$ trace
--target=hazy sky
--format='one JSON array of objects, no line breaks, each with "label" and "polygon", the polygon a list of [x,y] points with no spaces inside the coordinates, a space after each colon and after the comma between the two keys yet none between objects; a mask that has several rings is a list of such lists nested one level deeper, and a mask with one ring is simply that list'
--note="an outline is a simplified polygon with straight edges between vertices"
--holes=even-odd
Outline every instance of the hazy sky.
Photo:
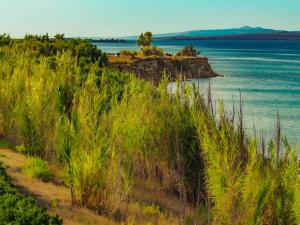
[{"label": "hazy sky", "polygon": [[0,33],[10,33],[13,37],[22,36],[26,33],[48,33],[52,35],[56,33],[64,33],[68,36],[121,36],[137,34],[143,31],[149,30],[155,33],[162,33],[195,29],[226,28],[238,27],[246,25],[291,30],[300,30],[300,0],[146,0],[148,1],[140,0],[0,0]]}]

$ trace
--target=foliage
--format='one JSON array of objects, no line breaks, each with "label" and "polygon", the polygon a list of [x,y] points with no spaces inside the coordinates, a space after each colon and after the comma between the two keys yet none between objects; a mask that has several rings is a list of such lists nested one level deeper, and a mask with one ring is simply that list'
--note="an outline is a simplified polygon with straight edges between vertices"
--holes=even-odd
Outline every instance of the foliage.
[{"label": "foliage", "polygon": [[[12,46],[19,52],[25,52],[32,49],[34,55],[39,56],[45,56],[49,57],[66,51],[70,51],[71,55],[76,58],[76,62],[81,66],[83,72],[87,73],[88,68],[87,65],[97,63],[101,67],[107,65],[107,58],[106,54],[101,52],[96,46],[92,44],[87,40],[76,38],[78,39],[66,39],[63,34],[58,34],[53,38],[49,38],[48,34],[37,36],[39,35],[33,35],[28,34],[22,39],[15,39],[11,40]],[[10,37],[6,35],[2,35],[1,37],[4,37],[4,41]],[[54,66],[57,66],[53,57],[54,62]]]},{"label": "foliage", "polygon": [[138,52],[136,53],[140,56],[163,56],[164,54],[163,50],[162,49],[158,47],[152,46],[153,38],[153,36],[151,32],[144,32],[146,33],[141,33],[138,40],[138,44],[141,48],[142,49]]},{"label": "foliage", "polygon": [[186,46],[180,51],[175,55],[178,56],[182,56],[195,57],[200,54],[200,51],[197,50],[193,47],[195,46],[189,45]]},{"label": "foliage", "polygon": [[60,40],[64,40],[65,39],[64,35],[65,36],[64,34],[57,34],[53,37],[55,37],[55,39]]},{"label": "foliage", "polygon": [[11,37],[9,37],[11,36],[7,34],[4,34],[0,35],[0,46],[4,46],[9,45],[12,41]]},{"label": "foliage", "polygon": [[[211,206],[212,224],[296,224],[293,209],[294,199],[298,177],[296,153],[294,149],[287,145],[285,147],[285,156],[281,159],[276,159],[274,145],[271,141],[267,150],[268,155],[262,154],[265,152],[264,145],[260,146],[257,138],[245,138],[242,127],[242,118],[239,119],[240,123],[236,130],[232,119],[227,117],[224,113],[222,103],[220,103],[220,110],[219,121],[216,122],[209,112],[200,108],[202,112],[198,114],[196,118],[198,125],[198,133],[201,143],[204,157],[206,162],[206,178],[209,197],[212,201]],[[208,113],[208,116],[202,116]]]},{"label": "foliage", "polygon": [[138,45],[142,47],[151,46],[153,40],[153,36],[151,32],[147,31],[149,32],[141,33],[141,34],[138,39]]},{"label": "foliage", "polygon": [[18,191],[13,187],[5,171],[4,167],[0,163],[0,224],[9,224],[32,225],[46,224],[53,225],[59,225],[63,222],[61,218],[57,216],[49,216],[47,213],[45,208],[38,208],[35,201],[31,198],[25,197]]},{"label": "foliage", "polygon": [[29,157],[31,158],[27,158],[25,165],[23,169],[24,173],[31,177],[39,179],[45,182],[49,181],[51,178],[51,174],[49,170],[46,162],[41,159],[37,157]]}]

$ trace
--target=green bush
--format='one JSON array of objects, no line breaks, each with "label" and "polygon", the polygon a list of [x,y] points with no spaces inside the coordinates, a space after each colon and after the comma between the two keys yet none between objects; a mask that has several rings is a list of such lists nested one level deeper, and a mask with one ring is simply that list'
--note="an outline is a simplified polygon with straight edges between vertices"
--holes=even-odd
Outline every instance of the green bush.
[{"label": "green bush", "polygon": [[37,207],[36,202],[32,198],[23,196],[11,183],[9,178],[6,174],[4,167],[0,163],[0,224],[7,224],[30,225],[38,225],[42,224],[49,225],[61,225],[63,222],[61,218],[57,216],[52,216],[48,215],[46,209]]},{"label": "green bush", "polygon": [[180,56],[195,57],[200,54],[200,50],[199,52],[198,50],[193,47],[195,46],[189,45],[185,47],[180,51],[176,54],[176,56]]},{"label": "green bush", "polygon": [[51,178],[51,174],[49,170],[46,162],[41,159],[37,157],[31,157],[27,159],[25,165],[23,169],[24,173],[31,177],[39,179],[45,182],[49,181]]}]

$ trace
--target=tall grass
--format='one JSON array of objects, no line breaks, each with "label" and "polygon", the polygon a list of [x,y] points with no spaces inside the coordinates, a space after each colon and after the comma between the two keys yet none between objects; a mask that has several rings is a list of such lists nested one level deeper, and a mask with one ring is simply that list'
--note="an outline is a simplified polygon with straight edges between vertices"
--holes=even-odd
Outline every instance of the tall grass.
[{"label": "tall grass", "polygon": [[[245,137],[242,128],[242,112],[240,109],[240,119],[236,129],[234,123],[224,114],[222,103],[220,103],[218,121],[209,113],[202,108],[197,109],[196,120],[199,124],[198,129],[198,134],[201,141],[202,153],[206,162],[206,179],[208,191],[208,198],[212,201],[211,210],[211,220],[212,224],[298,224],[294,221],[300,206],[295,207],[295,196],[297,196],[298,170],[296,154],[296,149],[291,147],[284,138],[283,141],[278,137],[276,147],[273,140],[268,143],[267,154],[265,154],[264,145],[260,145],[260,140],[256,137]],[[282,157],[278,157],[278,145],[282,142],[285,144]]]}]

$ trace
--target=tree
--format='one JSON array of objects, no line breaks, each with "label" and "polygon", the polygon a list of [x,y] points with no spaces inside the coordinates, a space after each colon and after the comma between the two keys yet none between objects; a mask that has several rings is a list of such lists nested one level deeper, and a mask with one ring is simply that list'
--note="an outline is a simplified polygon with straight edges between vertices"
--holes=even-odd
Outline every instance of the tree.
[{"label": "tree", "polygon": [[44,42],[48,42],[50,40],[49,35],[47,32],[46,34],[41,36],[41,40]]},{"label": "tree", "polygon": [[151,45],[153,40],[153,36],[151,32],[144,32],[146,33],[141,33],[141,35],[139,37],[138,41],[138,45],[143,47],[145,46],[149,46]]},{"label": "tree", "polygon": [[0,36],[0,46],[9,45],[10,44],[12,40],[9,34],[3,34],[1,35]]},{"label": "tree", "polygon": [[55,37],[55,39],[60,40],[64,40],[64,34],[56,34]]},{"label": "tree", "polygon": [[189,45],[185,47],[175,55],[180,56],[185,56],[194,57],[200,54],[200,51],[197,50],[193,47],[195,46]]}]

